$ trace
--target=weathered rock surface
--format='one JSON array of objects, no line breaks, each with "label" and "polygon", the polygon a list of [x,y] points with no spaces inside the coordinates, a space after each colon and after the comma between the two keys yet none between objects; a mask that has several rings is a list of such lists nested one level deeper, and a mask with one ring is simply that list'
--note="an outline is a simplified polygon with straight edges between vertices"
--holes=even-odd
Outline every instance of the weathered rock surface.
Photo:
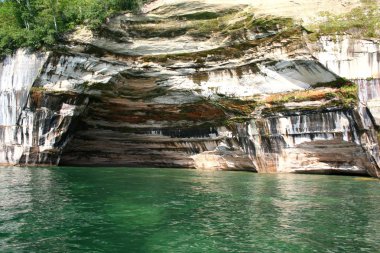
[{"label": "weathered rock surface", "polygon": [[380,45],[374,41],[361,39],[354,39],[347,36],[340,37],[322,37],[318,43],[319,50],[315,53],[317,59],[330,70],[340,76],[350,79],[380,79],[380,73],[379,71],[380,67]]},{"label": "weathered rock surface", "polygon": [[[301,0],[295,0],[291,1],[287,0],[246,0],[189,0],[185,3],[190,3],[195,2],[197,7],[201,9],[205,6],[197,4],[198,3],[227,6],[225,5],[236,5],[236,4],[252,6],[257,14],[284,16],[289,16],[293,18],[307,20],[311,18],[316,17],[323,11],[333,11],[337,14],[346,12],[360,5],[360,0],[321,0],[317,1]],[[184,0],[158,0],[146,6],[143,11],[148,12],[162,5],[168,5],[183,4]]]},{"label": "weathered rock surface", "polygon": [[257,171],[253,162],[242,150],[230,150],[229,147],[222,150],[218,147],[215,151],[206,151],[202,153],[192,156],[192,158],[194,161],[194,165],[197,169],[204,170],[237,170],[252,171],[257,172]]},{"label": "weathered rock surface", "polygon": [[[337,39],[323,38],[317,43],[308,44],[304,37],[306,32],[288,18],[255,16],[253,8],[238,4],[224,5],[203,2],[194,4],[186,3],[181,9],[176,5],[158,5],[143,15],[124,14],[113,18],[96,34],[82,27],[68,36],[62,50],[44,54],[31,54],[21,51],[5,59],[0,67],[0,101],[2,113],[0,117],[0,164],[111,166],[182,167],[210,170],[247,170],[260,172],[337,173],[379,176],[379,150],[376,130],[380,117],[378,104],[379,94],[379,46],[375,42],[341,37]],[[352,85],[342,81],[341,76],[358,82],[359,103],[353,98]]]}]

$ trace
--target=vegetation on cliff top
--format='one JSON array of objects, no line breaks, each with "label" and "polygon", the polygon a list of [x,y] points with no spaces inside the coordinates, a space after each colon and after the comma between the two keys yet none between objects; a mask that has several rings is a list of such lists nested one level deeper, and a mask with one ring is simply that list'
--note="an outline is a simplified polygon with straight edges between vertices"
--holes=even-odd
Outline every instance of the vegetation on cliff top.
[{"label": "vegetation on cliff top", "polygon": [[92,28],[96,28],[105,21],[106,17],[111,15],[119,11],[130,10],[137,10],[147,0],[44,0],[0,0],[0,55],[10,54],[13,50],[22,47],[28,47],[36,49],[45,46],[51,46],[55,44],[63,33],[73,28],[79,24],[86,24]]},{"label": "vegetation on cliff top", "polygon": [[[10,54],[13,50],[21,47],[40,48],[44,46],[48,47],[54,45],[64,33],[72,29],[79,24],[84,24],[92,28],[97,28],[105,21],[106,17],[125,10],[138,10],[141,5],[150,0],[33,0],[0,0],[0,55]],[[315,36],[323,34],[349,33],[363,37],[380,37],[380,8],[376,0],[362,0],[363,5],[346,14],[336,15],[327,12],[322,14],[321,21],[309,28],[315,32]],[[206,20],[196,21],[205,17],[189,17],[191,20],[195,18],[196,29],[193,29],[193,36],[209,34],[214,31],[240,36],[241,29],[251,29],[256,28],[258,32],[278,29],[279,26],[284,27],[292,26],[292,20],[284,18],[266,18],[258,19],[248,13],[241,13],[240,21],[230,24],[231,19],[236,18],[236,13],[232,12],[221,16],[208,14]]]},{"label": "vegetation on cliff top", "polygon": [[328,12],[321,13],[321,22],[317,21],[312,25],[308,28],[316,32],[312,35],[317,39],[321,35],[339,34],[343,34],[347,33],[359,38],[364,37],[369,38],[373,38],[380,37],[380,6],[377,0],[362,0],[362,5],[354,9],[347,13],[338,15]]}]

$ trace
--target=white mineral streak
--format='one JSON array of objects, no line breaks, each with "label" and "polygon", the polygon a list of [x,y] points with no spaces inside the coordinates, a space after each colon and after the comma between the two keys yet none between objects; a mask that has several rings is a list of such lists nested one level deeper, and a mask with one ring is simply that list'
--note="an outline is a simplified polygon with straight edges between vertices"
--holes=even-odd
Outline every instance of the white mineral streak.
[{"label": "white mineral streak", "polygon": [[30,89],[35,81],[43,66],[47,59],[48,54],[30,54],[25,50],[18,50],[14,55],[6,57],[0,64],[0,164],[4,164],[8,163],[15,164],[21,156],[23,151],[23,146],[15,140],[17,126],[19,123],[20,116],[27,101]]},{"label": "white mineral streak", "polygon": [[205,77],[198,80],[196,77],[192,78],[185,76],[172,76],[161,85],[168,85],[175,89],[183,90],[184,89],[198,91],[203,97],[210,97],[216,94],[226,95],[226,96],[243,98],[268,93],[275,93],[299,90],[303,90],[311,88],[315,84],[321,82],[329,82],[335,80],[336,76],[324,68],[316,62],[312,61],[279,61],[276,65],[272,66],[258,65],[258,70],[254,70],[246,67],[241,72],[234,69],[229,69],[209,72]]},{"label": "white mineral streak", "polygon": [[[365,166],[360,162],[356,165],[344,160],[349,158],[356,152],[361,152],[360,141],[351,123],[353,120],[350,115],[341,111],[332,111],[334,112],[317,113],[289,116],[263,118],[260,124],[254,119],[248,125],[238,128],[237,132],[233,133],[223,128],[218,129],[218,134],[228,139],[235,138],[246,141],[240,141],[232,146],[223,145],[223,142],[213,151],[204,152],[199,155],[192,156],[196,167],[203,170],[207,169],[211,170],[220,169],[227,170],[232,168],[227,164],[233,163],[239,168],[248,168],[262,172],[284,172],[313,171],[334,170],[349,173],[366,173]],[[241,150],[250,155],[252,163],[247,163],[245,158],[240,154]],[[336,159],[336,165],[332,164],[328,161]]]},{"label": "white mineral streak", "polygon": [[36,148],[39,153],[50,150],[55,150],[56,144],[69,129],[72,116],[78,116],[85,108],[86,100],[83,105],[78,105],[63,103],[59,112],[52,111],[49,107],[48,101],[43,101],[45,105],[35,111],[31,111],[29,107],[29,95],[31,87],[36,81],[36,79],[39,75],[38,85],[43,86],[43,89],[68,91],[76,89],[78,84],[82,84],[86,82],[90,85],[93,83],[107,83],[110,79],[109,75],[115,74],[114,70],[108,69],[106,64],[99,64],[96,62],[79,57],[62,57],[56,66],[51,61],[41,76],[42,69],[48,58],[48,54],[29,54],[24,50],[18,50],[15,55],[7,57],[0,65],[0,164],[19,164],[21,157],[26,160],[22,162],[27,164],[37,162],[42,163],[46,162],[41,154],[31,160],[29,158],[32,148]]},{"label": "white mineral streak", "polygon": [[[374,123],[380,127],[380,47],[379,43],[371,40],[354,39],[349,36],[326,37],[321,38],[319,42],[320,50],[315,53],[315,57],[330,70],[342,77],[349,79],[358,84],[359,90],[359,100],[358,111],[363,128],[369,132],[361,137],[363,147],[372,157],[379,167],[380,164],[379,149]],[[371,171],[373,176],[378,175],[379,171]]]},{"label": "white mineral streak", "polygon": [[359,112],[361,113],[364,124],[366,126],[369,128],[372,126],[372,119],[368,115],[367,109],[368,109],[377,126],[380,126],[380,79],[355,79],[354,82],[358,84],[359,88],[359,97],[360,101],[359,108]]},{"label": "white mineral streak", "polygon": [[29,93],[29,91],[47,58],[47,54],[29,54],[24,50],[18,50],[14,55],[6,57],[0,64],[0,104],[1,102],[0,111],[0,126],[10,126],[15,124],[20,113],[27,100]]},{"label": "white mineral streak", "polygon": [[113,77],[128,68],[124,65],[111,64],[105,61],[101,61],[93,57],[77,56],[61,56],[58,61],[54,60],[50,61],[41,76],[38,85],[42,86],[46,89],[54,91],[71,91],[82,92],[85,88],[89,88],[93,84],[108,84]]},{"label": "white mineral streak", "polygon": [[302,143],[317,140],[333,139],[336,134],[342,134],[342,141],[356,141],[359,145],[357,136],[349,137],[350,131],[350,122],[348,117],[343,112],[328,112],[320,114],[311,114],[268,119],[267,123],[272,135],[282,136],[284,139],[287,147],[294,147]]},{"label": "white mineral streak", "polygon": [[369,40],[353,39],[348,36],[344,36],[342,37],[322,37],[320,40],[320,44],[321,50],[315,54],[319,61],[329,69],[338,75],[350,79],[380,78],[380,45],[373,41]]},{"label": "white mineral streak", "polygon": [[[287,172],[335,170],[340,172],[353,173],[366,173],[366,169],[363,162],[358,162],[356,166],[351,160],[354,152],[362,152],[360,146],[360,141],[351,123],[353,120],[350,115],[340,111],[332,112],[308,114],[296,116],[290,116],[276,117],[263,119],[266,130],[258,129],[257,124],[254,120],[249,124],[245,134],[244,131],[240,132],[242,137],[246,135],[253,145],[253,149],[248,145],[243,144],[244,150],[251,154],[252,159],[256,165],[259,172]],[[263,136],[263,131],[266,131],[270,139],[269,144]],[[336,161],[335,165],[329,161]]]}]

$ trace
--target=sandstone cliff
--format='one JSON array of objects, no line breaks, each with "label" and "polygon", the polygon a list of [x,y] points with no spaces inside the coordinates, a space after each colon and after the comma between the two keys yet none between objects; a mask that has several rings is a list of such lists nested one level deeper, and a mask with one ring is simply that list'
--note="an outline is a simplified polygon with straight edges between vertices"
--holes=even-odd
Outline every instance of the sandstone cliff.
[{"label": "sandstone cliff", "polygon": [[[127,13],[112,18],[96,33],[82,26],[66,36],[66,41],[52,52],[29,53],[23,49],[3,60],[0,66],[0,164],[27,165],[137,166],[172,167],[207,169],[247,170],[265,172],[331,173],[359,174],[380,177],[377,132],[380,122],[379,98],[380,94],[380,45],[375,41],[344,36],[324,36],[313,42],[308,39],[308,32],[293,18],[275,12],[263,16],[266,9],[242,4],[216,4],[212,1],[158,1],[144,8],[145,13],[138,15]],[[339,1],[341,11],[347,10]]]}]

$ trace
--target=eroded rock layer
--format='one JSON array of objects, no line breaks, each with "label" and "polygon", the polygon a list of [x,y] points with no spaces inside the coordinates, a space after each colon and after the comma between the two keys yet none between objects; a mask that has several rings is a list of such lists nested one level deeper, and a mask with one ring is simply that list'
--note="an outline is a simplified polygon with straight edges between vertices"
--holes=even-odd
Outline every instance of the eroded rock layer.
[{"label": "eroded rock layer", "polygon": [[162,5],[152,9],[143,15],[124,14],[110,19],[97,34],[82,27],[66,37],[67,41],[53,52],[42,54],[34,54],[21,51],[5,59],[0,67],[0,101],[2,113],[0,117],[0,164],[39,165],[130,166],[196,168],[200,169],[247,170],[261,172],[338,173],[379,176],[379,152],[376,128],[380,125],[379,93],[379,47],[376,42],[342,37],[333,38],[325,37],[312,43],[305,38],[307,32],[289,18],[255,15],[254,9],[245,5],[220,5],[190,2],[179,8],[175,5]]}]

